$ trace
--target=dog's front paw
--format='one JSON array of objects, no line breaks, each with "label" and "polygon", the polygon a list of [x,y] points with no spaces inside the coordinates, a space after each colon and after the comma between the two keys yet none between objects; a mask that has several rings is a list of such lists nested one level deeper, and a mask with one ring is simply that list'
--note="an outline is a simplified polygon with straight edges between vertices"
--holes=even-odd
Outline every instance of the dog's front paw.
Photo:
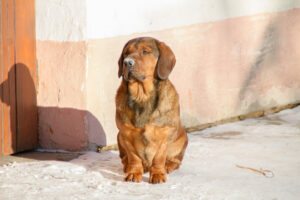
[{"label": "dog's front paw", "polygon": [[157,174],[153,173],[154,174],[150,174],[149,183],[155,184],[159,183],[163,183],[167,181],[167,179],[166,174],[160,173]]},{"label": "dog's front paw", "polygon": [[124,180],[127,182],[141,182],[142,180],[142,173],[127,173]]}]

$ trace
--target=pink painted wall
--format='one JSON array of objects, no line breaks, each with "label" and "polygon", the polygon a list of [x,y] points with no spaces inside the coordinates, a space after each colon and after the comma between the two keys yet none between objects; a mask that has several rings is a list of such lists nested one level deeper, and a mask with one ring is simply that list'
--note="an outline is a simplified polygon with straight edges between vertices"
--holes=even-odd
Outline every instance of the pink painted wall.
[{"label": "pink painted wall", "polygon": [[39,130],[39,136],[40,146],[47,149],[64,149],[72,151],[86,150],[87,148],[96,149],[97,145],[105,145],[106,141],[101,124],[90,112],[86,110],[86,46],[85,42],[64,42],[42,41],[37,41],[38,75],[39,75],[38,92]]},{"label": "pink painted wall", "polygon": [[191,126],[203,123],[213,122],[222,119],[272,107],[299,102],[300,98],[300,41],[299,37],[300,31],[300,8],[280,13],[265,14],[229,19],[217,22],[203,23],[168,31],[170,34],[164,32],[154,35],[167,41],[172,47],[177,57],[176,67],[171,77],[181,95],[182,116],[186,126]]},{"label": "pink painted wall", "polygon": [[[274,13],[269,13],[240,17],[213,22],[202,23],[152,32],[134,34],[109,38],[89,40],[88,52],[89,70],[93,73],[88,78],[88,97],[95,93],[100,95],[95,98],[88,99],[89,109],[94,110],[96,115],[103,124],[104,130],[112,138],[116,138],[117,130],[114,123],[114,94],[121,81],[117,77],[117,62],[124,44],[130,39],[141,36],[151,36],[167,43],[172,49],[175,54],[177,62],[169,78],[174,84],[180,96],[181,112],[181,117],[185,127],[190,127],[212,122],[256,111],[298,102],[300,101],[300,40],[298,36],[300,32],[300,8],[287,11]],[[92,100],[96,100],[101,103],[96,105]]]}]

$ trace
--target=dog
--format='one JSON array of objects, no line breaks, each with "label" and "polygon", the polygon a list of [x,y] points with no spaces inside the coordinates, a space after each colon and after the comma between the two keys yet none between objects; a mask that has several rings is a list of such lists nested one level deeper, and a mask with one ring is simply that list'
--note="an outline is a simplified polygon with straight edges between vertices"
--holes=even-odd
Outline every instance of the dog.
[{"label": "dog", "polygon": [[124,47],[118,62],[119,67],[118,76],[123,78],[117,92],[115,100],[116,106],[116,124],[119,131],[117,138],[119,150],[119,154],[123,165],[123,171],[126,173],[124,181],[141,182],[143,173],[150,171],[149,183],[162,183],[167,181],[166,173],[170,173],[180,167],[188,141],[187,134],[181,123],[180,118],[179,97],[174,87],[168,78],[175,64],[176,60],[172,51],[165,43],[149,37],[142,37],[129,40]]}]

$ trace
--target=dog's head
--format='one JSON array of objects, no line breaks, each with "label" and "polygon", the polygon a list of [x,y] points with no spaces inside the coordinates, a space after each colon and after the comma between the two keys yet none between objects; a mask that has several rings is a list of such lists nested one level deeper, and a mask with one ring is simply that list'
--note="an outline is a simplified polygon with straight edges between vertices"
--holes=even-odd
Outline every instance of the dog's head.
[{"label": "dog's head", "polygon": [[139,38],[136,38],[129,41],[127,43],[124,47],[118,63],[119,65],[119,70],[118,75],[119,77],[123,76],[126,81],[139,81],[141,82],[148,78],[154,78],[158,79],[163,80],[167,79],[173,68],[175,64],[176,60],[174,55],[171,49],[164,43],[157,40],[153,38],[147,37],[143,37]]}]

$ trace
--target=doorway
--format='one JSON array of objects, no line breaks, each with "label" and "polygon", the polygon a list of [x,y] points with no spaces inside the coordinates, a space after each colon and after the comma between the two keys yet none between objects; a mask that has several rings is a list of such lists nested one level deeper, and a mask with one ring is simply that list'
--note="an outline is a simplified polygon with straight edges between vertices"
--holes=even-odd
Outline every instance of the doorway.
[{"label": "doorway", "polygon": [[0,104],[0,155],[6,155],[15,153],[36,148],[38,141],[37,109],[36,94],[36,87],[37,79],[35,25],[35,0],[0,0],[0,10],[1,14],[0,25],[0,49],[1,53],[0,58],[0,95],[1,99]]}]

